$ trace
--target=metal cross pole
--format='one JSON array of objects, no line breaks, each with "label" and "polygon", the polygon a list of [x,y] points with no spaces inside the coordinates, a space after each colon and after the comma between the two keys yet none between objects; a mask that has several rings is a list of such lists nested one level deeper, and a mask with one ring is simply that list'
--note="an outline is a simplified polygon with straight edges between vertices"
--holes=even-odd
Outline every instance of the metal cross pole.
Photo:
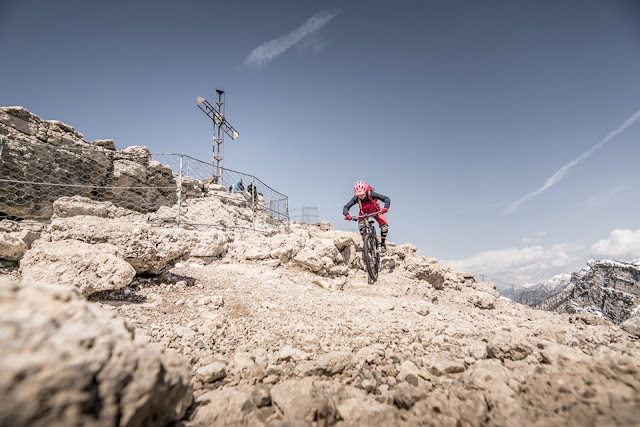
[{"label": "metal cross pole", "polygon": [[178,204],[177,219],[176,217],[177,222],[177,226],[180,227],[181,217],[181,213],[182,191],[182,187],[183,167],[183,163],[184,155],[180,155],[179,173],[178,186]]},{"label": "metal cross pole", "polygon": [[224,112],[225,92],[216,88],[215,93],[214,107],[202,97],[197,97],[196,101],[199,108],[213,120],[213,143],[212,166],[212,177],[217,184],[224,185],[222,178],[223,169],[224,137],[225,133],[234,139],[240,134],[227,122],[224,116]]},{"label": "metal cross pole", "polygon": [[223,164],[224,142],[224,133],[222,130],[221,126],[224,119],[224,106],[225,94],[223,91],[216,89],[214,97],[214,106],[216,114],[213,124],[214,137],[213,138],[213,162],[215,162],[216,168],[215,175],[220,183],[222,183]]}]

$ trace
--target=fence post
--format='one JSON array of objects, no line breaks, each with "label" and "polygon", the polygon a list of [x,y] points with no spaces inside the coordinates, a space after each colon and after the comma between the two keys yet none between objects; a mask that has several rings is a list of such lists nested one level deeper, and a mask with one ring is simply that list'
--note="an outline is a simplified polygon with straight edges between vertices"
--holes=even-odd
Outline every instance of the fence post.
[{"label": "fence post", "polygon": [[255,181],[253,175],[251,178],[251,188],[252,208],[252,224],[254,232],[255,230],[255,225],[256,209],[256,205],[255,194],[256,194]]},{"label": "fence post", "polygon": [[180,227],[181,217],[181,205],[182,187],[183,165],[183,161],[184,155],[181,154],[180,157],[179,171],[178,186],[178,208],[177,217],[176,222],[177,220],[177,226]]},{"label": "fence post", "polygon": [[289,197],[285,196],[285,210],[287,218],[287,221],[286,228],[288,234],[290,231],[290,217],[288,205],[288,198]]}]

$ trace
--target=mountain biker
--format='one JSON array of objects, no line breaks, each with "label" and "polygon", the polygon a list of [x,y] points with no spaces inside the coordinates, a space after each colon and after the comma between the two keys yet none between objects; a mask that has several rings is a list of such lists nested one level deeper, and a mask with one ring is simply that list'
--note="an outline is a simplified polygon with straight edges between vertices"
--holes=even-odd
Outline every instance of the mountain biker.
[{"label": "mountain biker", "polygon": [[[381,214],[373,218],[379,223],[381,236],[381,253],[386,253],[386,238],[388,231],[388,222],[383,214],[387,212],[390,206],[390,198],[381,194],[375,192],[374,189],[363,181],[357,181],[354,185],[354,195],[350,201],[343,207],[343,214],[346,220],[351,220],[352,218],[349,214],[349,209],[357,203],[360,209],[360,215],[381,212]],[[365,219],[361,219],[357,222],[361,234],[363,234],[365,223]],[[385,204],[381,210],[379,200]]]}]

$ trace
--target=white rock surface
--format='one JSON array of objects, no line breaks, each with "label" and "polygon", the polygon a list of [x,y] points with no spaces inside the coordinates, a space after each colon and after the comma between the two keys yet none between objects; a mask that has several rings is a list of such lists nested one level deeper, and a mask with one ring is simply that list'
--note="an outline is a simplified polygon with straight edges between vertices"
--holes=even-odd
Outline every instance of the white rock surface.
[{"label": "white rock surface", "polygon": [[83,300],[72,289],[61,286],[19,285],[0,279],[0,336],[2,343],[0,354],[0,425],[13,426],[46,425],[162,425],[181,419],[193,399],[189,384],[189,365],[182,357],[137,337],[122,318]]},{"label": "white rock surface", "polygon": [[121,252],[117,247],[109,244],[89,244],[74,240],[66,240],[58,242],[39,242],[20,260],[20,271],[23,280],[30,282],[53,283],[75,287],[82,295],[87,295],[101,291],[121,288],[130,284],[135,275],[135,271],[131,265],[123,259]]}]

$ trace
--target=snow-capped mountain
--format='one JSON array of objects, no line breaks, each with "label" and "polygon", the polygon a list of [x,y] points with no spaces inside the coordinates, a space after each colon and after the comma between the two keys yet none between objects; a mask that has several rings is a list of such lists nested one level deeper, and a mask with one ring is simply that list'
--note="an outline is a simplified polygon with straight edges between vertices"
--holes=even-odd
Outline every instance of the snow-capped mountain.
[{"label": "snow-capped mountain", "polygon": [[569,282],[562,291],[535,305],[535,308],[563,313],[571,313],[586,312],[602,317],[615,323],[620,323],[633,316],[640,314],[640,260],[625,262],[606,260],[592,260],[587,263],[587,267],[571,274]]},{"label": "snow-capped mountain", "polygon": [[521,288],[506,288],[500,289],[500,295],[516,302],[528,305],[535,305],[560,292],[568,286],[571,278],[571,274],[561,274],[538,284],[530,284],[526,285]]}]

